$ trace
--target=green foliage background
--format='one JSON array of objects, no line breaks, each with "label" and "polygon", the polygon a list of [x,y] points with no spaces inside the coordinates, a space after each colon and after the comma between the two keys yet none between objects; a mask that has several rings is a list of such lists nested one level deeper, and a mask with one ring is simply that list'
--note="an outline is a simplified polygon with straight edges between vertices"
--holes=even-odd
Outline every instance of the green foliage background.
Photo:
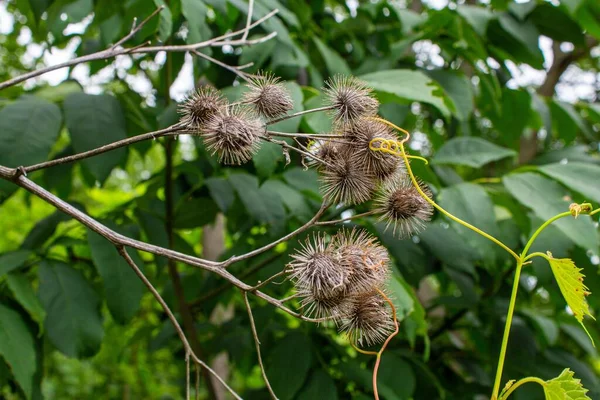
[{"label": "green foliage background", "polygon": [[[380,114],[413,133],[412,152],[432,159],[430,165],[413,164],[418,175],[431,186],[440,205],[497,237],[517,251],[541,222],[580,201],[600,202],[600,111],[598,77],[600,66],[600,4],[595,0],[458,2],[437,10],[417,1],[256,0],[254,20],[277,7],[281,13],[250,33],[252,38],[275,30],[277,38],[252,47],[208,49],[212,56],[234,66],[254,62],[249,71],[269,70],[286,80],[299,111],[324,105],[320,90],[325,79],[337,73],[354,74],[373,86],[381,103]],[[0,190],[0,396],[10,399],[183,398],[185,383],[184,351],[164,313],[109,243],[35,197],[2,180]],[[379,236],[394,258],[394,277],[390,286],[401,315],[401,332],[383,356],[379,391],[384,399],[477,399],[490,395],[510,291],[513,260],[490,242],[437,215],[421,235],[400,242],[373,219],[356,221]],[[78,82],[72,75],[54,87],[38,79],[0,91],[0,165],[16,167],[84,151],[112,141],[165,127],[177,121],[176,104],[166,95],[185,63],[183,52],[166,57],[150,55],[89,63],[89,75],[103,76],[95,86]],[[205,152],[199,141],[181,137],[175,150],[174,207],[175,250],[203,256],[206,228],[222,213],[225,217],[223,259],[270,242],[309,220],[320,204],[317,175],[294,159],[288,167],[279,148],[265,144],[250,164],[235,168],[223,167]],[[32,43],[54,51],[75,43],[77,56],[101,50],[127,33],[135,16],[141,21],[162,3],[168,6],[159,18],[147,25],[129,45],[151,40],[177,44],[198,42],[245,26],[247,2],[240,0],[13,0],[4,5],[14,18],[13,30],[0,37],[0,82],[46,64],[43,57],[31,58],[19,36],[30,30]],[[127,235],[165,247],[165,154],[159,139],[31,174],[31,178],[62,198]],[[304,324],[252,297],[252,302],[270,382],[280,399],[370,399],[372,359],[355,353],[332,327]],[[568,310],[547,264],[536,260],[524,270],[508,352],[505,379],[534,375],[550,380],[569,366],[595,399],[600,398],[600,357]],[[228,360],[228,382],[247,399],[267,399],[241,294],[218,278],[200,270],[179,266],[186,300],[192,308],[205,361],[226,353]],[[583,218],[562,220],[542,233],[533,250],[552,251],[555,257],[570,257],[583,269],[592,295],[587,299],[594,314],[600,308],[599,241],[597,221]],[[230,267],[231,272],[252,284],[283,269],[298,241],[293,240],[268,253]],[[214,84],[234,100],[243,90],[231,72],[193,58],[194,80]],[[179,309],[164,259],[131,252],[174,310]],[[331,124],[322,113],[279,123],[273,130],[288,132],[327,132]],[[542,399],[541,389],[529,384],[515,392],[514,399]],[[279,298],[291,294],[290,284],[270,285],[267,292]],[[586,320],[591,336],[600,344],[600,328]],[[65,34],[67,25],[83,21],[84,30]],[[364,212],[367,206],[336,209],[330,217],[345,211]],[[577,80],[596,76],[583,93]],[[147,82],[151,90],[140,90],[133,77]],[[517,66],[529,72],[519,77]]]}]

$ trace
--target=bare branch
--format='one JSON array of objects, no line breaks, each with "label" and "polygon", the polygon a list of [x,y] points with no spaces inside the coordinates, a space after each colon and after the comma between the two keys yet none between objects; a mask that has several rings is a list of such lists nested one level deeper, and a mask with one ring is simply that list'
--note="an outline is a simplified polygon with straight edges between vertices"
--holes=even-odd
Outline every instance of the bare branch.
[{"label": "bare branch", "polygon": [[163,129],[135,136],[111,143],[92,150],[52,160],[21,168],[26,173],[58,165],[80,160],[104,153],[112,150],[130,145],[144,140],[153,139],[160,137],[179,135],[184,127],[180,124],[176,124]]},{"label": "bare branch", "polygon": [[249,32],[249,26],[250,26],[253,14],[254,0],[249,0],[248,11],[246,25],[246,27],[241,39],[242,40],[246,40],[248,36]]},{"label": "bare branch", "polygon": [[197,50],[190,51],[197,56],[205,59],[213,63],[222,67],[223,68],[232,72],[247,82],[251,81],[247,77],[251,75],[244,72],[239,69],[239,67],[234,67],[224,63]]},{"label": "bare branch", "polygon": [[268,390],[270,394],[272,399],[276,400],[278,399],[273,390],[270,384],[266,374],[261,355],[260,346],[260,342],[258,336],[257,331],[249,301],[247,292],[242,292],[244,299],[248,315],[255,344],[256,350],[257,350],[258,360],[262,375]]},{"label": "bare branch", "polygon": [[319,221],[314,224],[316,226],[320,226],[331,225],[340,223],[354,219],[360,218],[368,216],[375,215],[377,211],[371,210],[373,211],[370,211],[354,215],[353,215],[349,217],[336,220],[326,221]]},{"label": "bare branch", "polygon": [[[200,365],[210,372],[236,399],[242,400],[240,396],[230,387],[223,380],[215,371],[195,355],[183,331],[173,313],[158,292],[129,255],[123,245],[117,245],[117,249],[121,255],[142,281],[162,307],[173,325],[186,351],[186,358],[191,357],[195,363]],[[189,369],[187,372],[187,377],[189,377]]]},{"label": "bare branch", "polygon": [[[260,19],[240,30],[232,32],[198,43],[186,45],[148,46],[147,43],[131,48],[126,48],[118,47],[116,44],[109,48],[98,52],[76,58],[51,66],[32,71],[0,83],[0,90],[17,84],[52,71],[92,61],[113,58],[120,55],[130,54],[153,53],[164,51],[175,52],[185,52],[195,50],[206,47],[211,47],[227,45],[250,45],[271,39],[276,35],[276,31],[262,38],[254,40],[238,40],[225,42],[222,40],[227,39],[240,35],[259,25],[279,12],[276,8]],[[151,16],[147,18],[139,25],[132,27],[132,30],[122,39],[116,43],[121,44],[128,40],[152,17],[159,13],[162,8],[158,8]]]},{"label": "bare branch", "polygon": [[166,6],[162,5],[159,7],[138,25],[137,24],[137,18],[134,18],[131,30],[128,34],[111,46],[111,50],[116,48],[127,41],[134,36],[137,32],[141,30],[143,26],[151,20],[155,16],[162,11]]},{"label": "bare branch", "polygon": [[317,108],[306,110],[298,112],[291,114],[285,115],[281,117],[271,120],[266,123],[266,125],[272,125],[279,122],[299,116],[305,115],[310,113],[324,111],[332,110],[336,107],[332,106],[325,106]]}]

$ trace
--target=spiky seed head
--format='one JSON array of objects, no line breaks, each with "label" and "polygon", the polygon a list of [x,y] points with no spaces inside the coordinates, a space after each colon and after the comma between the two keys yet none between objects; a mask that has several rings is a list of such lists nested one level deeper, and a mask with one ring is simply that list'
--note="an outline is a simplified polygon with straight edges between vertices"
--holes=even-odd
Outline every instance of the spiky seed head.
[{"label": "spiky seed head", "polygon": [[227,108],[222,112],[217,113],[204,123],[203,130],[203,138],[208,151],[218,155],[219,161],[225,164],[241,164],[250,160],[259,147],[259,143],[263,128],[261,121],[247,108],[239,107]]},{"label": "spiky seed head", "polygon": [[389,335],[394,331],[393,317],[386,301],[377,291],[349,297],[342,307],[344,315],[340,327],[340,331],[346,334],[351,341],[356,345],[365,346],[369,346],[384,342]]},{"label": "spiky seed head", "polygon": [[[195,130],[202,128],[205,123],[215,115],[226,110],[228,103],[219,90],[212,87],[206,86],[198,89],[189,96],[179,107],[179,112],[181,116],[180,121],[188,127]],[[201,130],[196,132],[201,135]]]},{"label": "spiky seed head", "polygon": [[353,143],[352,147],[356,162],[359,163],[361,168],[373,174],[378,178],[383,180],[389,177],[397,171],[399,167],[403,164],[400,157],[381,151],[375,151],[371,149],[371,141],[376,138],[381,138],[387,140],[396,140],[397,138],[390,127],[378,121],[365,118],[361,118],[354,124],[345,127],[343,136]]},{"label": "spiky seed head", "polygon": [[364,202],[370,200],[376,188],[376,178],[373,174],[363,170],[360,166],[353,158],[350,152],[342,152],[340,156],[329,165],[324,167],[321,177],[321,185],[324,197],[329,201],[333,203],[342,202],[346,204],[359,204]]},{"label": "spiky seed head", "polygon": [[242,102],[248,104],[252,104],[260,115],[269,118],[274,118],[285,114],[293,108],[293,101],[289,92],[276,76],[271,73],[263,73],[251,78],[247,85],[249,89],[243,96]]},{"label": "spiky seed head", "polygon": [[339,232],[334,236],[333,241],[336,247],[337,255],[348,274],[347,294],[357,294],[371,292],[375,289],[383,285],[390,274],[390,262],[389,255],[385,247],[378,243],[375,237],[364,230],[352,229],[351,231],[347,230],[343,230]]},{"label": "spiky seed head", "polygon": [[343,294],[329,298],[318,298],[309,288],[297,288],[297,296],[301,299],[300,304],[305,315],[311,318],[322,319],[326,319],[334,322],[339,323],[344,314],[344,310],[348,307],[344,306],[346,298]]},{"label": "spiky seed head", "polygon": [[379,103],[372,95],[372,90],[363,82],[352,76],[337,75],[327,81],[324,91],[329,104],[334,108],[334,122],[344,124],[355,121],[361,117],[373,116],[377,114]]},{"label": "spiky seed head", "polygon": [[294,284],[303,306],[308,314],[317,318],[332,317],[339,315],[337,308],[343,299],[348,282],[348,272],[340,262],[331,241],[327,243],[325,235],[317,234],[305,242],[297,252],[291,256],[293,260],[288,266],[290,273],[290,278]]},{"label": "spiky seed head", "polygon": [[342,156],[340,152],[344,149],[337,142],[319,139],[311,142],[308,148],[310,154],[316,157],[309,159],[308,166],[321,170],[326,166],[320,160],[333,164]]},{"label": "spiky seed head", "polygon": [[[391,179],[382,187],[381,192],[375,199],[375,210],[380,216],[380,221],[386,221],[386,229],[393,224],[393,235],[397,234],[401,237],[406,237],[419,232],[424,228],[426,222],[430,220],[433,213],[433,206],[428,203],[419,193],[405,173],[402,175],[398,174],[395,179]],[[430,199],[432,195],[428,186],[422,182],[418,182],[420,188]]]}]

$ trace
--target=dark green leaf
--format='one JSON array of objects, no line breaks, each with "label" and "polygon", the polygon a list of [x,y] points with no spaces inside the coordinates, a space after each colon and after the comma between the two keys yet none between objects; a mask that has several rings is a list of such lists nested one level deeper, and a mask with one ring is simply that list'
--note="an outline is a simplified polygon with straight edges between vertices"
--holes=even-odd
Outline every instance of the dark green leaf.
[{"label": "dark green leaf", "polygon": [[0,157],[0,164],[9,167],[27,166],[47,160],[51,148],[58,136],[62,121],[60,110],[56,105],[36,97],[27,97],[8,105],[0,111]]},{"label": "dark green leaf", "polygon": [[312,354],[311,343],[309,339],[306,335],[299,333],[292,333],[279,341],[269,353],[269,361],[267,364],[266,372],[274,391],[280,400],[291,400],[294,396],[302,387],[310,369]]},{"label": "dark green leaf", "polygon": [[258,179],[251,175],[244,173],[233,174],[228,178],[235,189],[240,199],[251,216],[260,222],[267,223],[272,226],[280,226],[285,217],[285,212],[280,197],[276,194],[262,188],[258,188]]},{"label": "dark green leaf", "polygon": [[539,167],[541,172],[553,178],[569,188],[586,196],[586,200],[600,203],[600,187],[596,183],[600,177],[600,166],[587,163],[573,162],[564,164],[560,163],[550,164]]},{"label": "dark green leaf", "polygon": [[[76,152],[84,152],[127,137],[125,119],[120,105],[117,99],[109,95],[92,95],[81,93],[76,93],[68,96],[64,102],[64,107],[66,123],[70,133],[72,144]],[[126,156],[127,152],[126,148],[120,148],[82,161],[98,181],[104,182],[114,167],[120,164]]]},{"label": "dark green leaf", "polygon": [[[144,287],[142,282],[128,264],[118,252],[115,246],[110,242],[98,234],[88,229],[87,236],[91,252],[93,262],[103,280],[108,308],[116,321],[122,324],[129,322],[139,309],[140,305],[140,301],[144,291]],[[141,269],[143,265],[135,250],[128,250],[129,254]]]},{"label": "dark green leaf", "polygon": [[314,36],[313,41],[317,49],[321,55],[325,63],[325,65],[329,73],[329,76],[333,76],[337,74],[349,75],[351,72],[346,62],[337,52],[326,45],[316,36]]},{"label": "dark green leaf", "polygon": [[479,168],[491,162],[499,160],[508,157],[513,157],[517,155],[513,150],[507,149],[496,145],[483,139],[475,137],[459,137],[451,139],[447,142],[437,151],[432,160],[433,164],[441,164],[464,165],[475,168]]},{"label": "dark green leaf", "polygon": [[33,320],[37,322],[42,327],[46,314],[46,313],[33,289],[28,279],[23,274],[12,273],[7,276],[7,283],[15,298],[31,316]]},{"label": "dark green leaf", "polygon": [[160,41],[165,42],[168,40],[172,33],[173,27],[173,19],[169,5],[165,4],[164,0],[154,0],[154,4],[158,7],[159,6],[164,6],[164,9],[160,12],[159,17],[159,28],[158,37]]},{"label": "dark green leaf", "polygon": [[301,193],[292,188],[281,181],[277,180],[269,180],[262,185],[262,188],[267,191],[278,194],[281,200],[291,214],[302,220],[307,220],[311,218],[313,214],[310,209]]},{"label": "dark green leaf", "polygon": [[[409,363],[395,354],[389,352],[382,355],[379,376],[378,378],[382,384],[386,386],[395,397],[393,398],[407,400],[412,399],[416,388],[416,381],[414,373]],[[383,390],[381,394],[385,394]]]},{"label": "dark green leaf", "polygon": [[219,211],[217,204],[213,199],[206,197],[201,198],[195,198],[191,200],[183,202],[178,206],[175,213],[174,228],[179,229],[195,229],[214,222],[216,216]]},{"label": "dark green leaf", "polygon": [[47,313],[44,325],[50,341],[60,351],[70,357],[82,358],[91,356],[98,352],[104,335],[101,317],[99,313],[99,300],[97,294],[81,273],[70,266],[59,262],[43,261],[39,269],[40,282],[39,293],[42,304]]},{"label": "dark green leaf", "polygon": [[34,253],[28,250],[18,250],[13,252],[8,252],[0,255],[0,277],[22,266],[30,255]]},{"label": "dark green leaf", "polygon": [[464,121],[468,120],[473,112],[474,108],[474,104],[473,93],[470,82],[467,76],[446,70],[439,69],[426,72],[428,75],[439,83],[448,95],[454,106],[453,112],[459,120]]},{"label": "dark green leaf", "polygon": [[487,8],[469,5],[464,4],[457,7],[458,12],[475,30],[480,36],[485,36],[489,22],[495,18],[494,14]]},{"label": "dark green leaf", "polygon": [[334,382],[325,371],[318,369],[312,373],[306,384],[296,398],[298,400],[312,400],[316,399],[325,400],[337,400],[338,398],[337,390]]},{"label": "dark green leaf", "polygon": [[1,304],[0,305],[0,355],[4,358],[11,368],[12,372],[24,393],[27,399],[31,399],[33,392],[33,382],[36,369],[36,355],[33,337],[20,315],[15,311]]},{"label": "dark green leaf", "polygon": [[233,188],[228,180],[224,178],[218,177],[207,178],[205,182],[209,190],[210,194],[213,199],[217,204],[221,210],[221,211],[226,212],[235,200],[235,193]]},{"label": "dark green leaf", "polygon": [[271,143],[267,142],[262,144],[258,152],[253,156],[252,160],[255,167],[258,173],[262,177],[267,177],[271,176],[277,167],[278,162],[283,159],[283,155],[281,147],[275,143]]}]

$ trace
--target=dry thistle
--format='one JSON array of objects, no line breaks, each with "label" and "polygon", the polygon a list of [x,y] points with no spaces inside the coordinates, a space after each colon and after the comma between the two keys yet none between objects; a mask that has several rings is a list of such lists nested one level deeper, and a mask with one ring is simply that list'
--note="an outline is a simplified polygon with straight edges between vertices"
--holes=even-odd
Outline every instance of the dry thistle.
[{"label": "dry thistle", "polygon": [[337,250],[337,255],[344,267],[348,275],[347,293],[353,295],[364,293],[369,293],[383,285],[390,274],[389,255],[385,247],[376,242],[376,238],[363,230],[352,229],[351,231],[343,230],[336,234],[333,239]]},{"label": "dry thistle", "polygon": [[204,142],[208,150],[214,154],[218,154],[219,161],[228,164],[241,164],[250,160],[259,147],[259,143],[263,128],[261,121],[251,111],[246,108],[238,107],[229,108],[212,116],[209,120],[204,123],[203,130]]},{"label": "dry thistle", "polygon": [[372,139],[381,138],[387,140],[396,140],[396,137],[390,127],[378,121],[366,118],[361,118],[353,125],[346,127],[343,135],[353,142],[352,149],[356,162],[360,164],[360,168],[374,174],[378,178],[382,180],[387,178],[397,171],[402,162],[400,158],[385,152],[374,151],[370,148]]},{"label": "dry thistle", "polygon": [[181,122],[190,128],[195,129],[201,128],[205,123],[215,115],[225,110],[228,104],[227,101],[218,90],[212,87],[206,86],[198,89],[193,93],[180,105],[178,110],[181,115]]},{"label": "dry thistle", "polygon": [[322,188],[324,196],[327,200],[333,203],[342,202],[346,204],[358,204],[370,200],[376,188],[376,177],[367,171],[364,171],[358,163],[353,158],[350,151],[340,152],[340,156],[336,159],[331,161],[332,166],[326,166],[323,170],[321,177]]},{"label": "dry thistle", "polygon": [[352,76],[337,75],[326,82],[326,87],[324,90],[329,103],[334,109],[334,122],[343,124],[356,121],[358,118],[376,115],[378,110],[379,102],[371,96],[372,90],[363,82]]},{"label": "dry thistle", "polygon": [[[389,181],[382,189],[380,194],[375,201],[376,206],[375,210],[380,216],[380,221],[386,221],[386,230],[392,223],[394,236],[398,230],[400,237],[405,237],[417,233],[424,228],[425,222],[429,221],[433,213],[433,206],[428,203],[419,193],[410,180],[404,175],[399,175],[396,179]],[[429,197],[431,197],[431,190],[424,184],[418,181],[420,189]]]},{"label": "dry thistle", "polygon": [[308,167],[313,167],[317,169],[322,169],[326,166],[319,160],[334,164],[341,156],[342,147],[337,143],[333,141],[327,140],[319,139],[311,142],[308,148],[310,154],[315,156],[315,158],[311,158],[308,163]]},{"label": "dry thistle", "polygon": [[394,330],[393,317],[386,301],[376,290],[372,292],[359,295],[348,298],[342,307],[344,311],[344,316],[340,327],[340,331],[346,333],[350,341],[356,345],[365,346],[371,346],[383,342]]},{"label": "dry thistle", "polygon": [[249,90],[243,95],[242,103],[253,104],[257,112],[261,115],[268,118],[274,118],[284,114],[293,109],[293,101],[289,92],[276,76],[271,73],[264,73],[250,79],[248,86]]},{"label": "dry thistle", "polygon": [[302,301],[302,305],[307,308],[307,313],[318,318],[327,317],[334,317],[338,314],[336,310],[343,299],[348,282],[348,272],[340,262],[332,243],[326,243],[325,235],[313,235],[312,242],[309,238],[296,253],[292,255],[293,261],[287,266],[291,269],[290,278],[293,282]]}]

